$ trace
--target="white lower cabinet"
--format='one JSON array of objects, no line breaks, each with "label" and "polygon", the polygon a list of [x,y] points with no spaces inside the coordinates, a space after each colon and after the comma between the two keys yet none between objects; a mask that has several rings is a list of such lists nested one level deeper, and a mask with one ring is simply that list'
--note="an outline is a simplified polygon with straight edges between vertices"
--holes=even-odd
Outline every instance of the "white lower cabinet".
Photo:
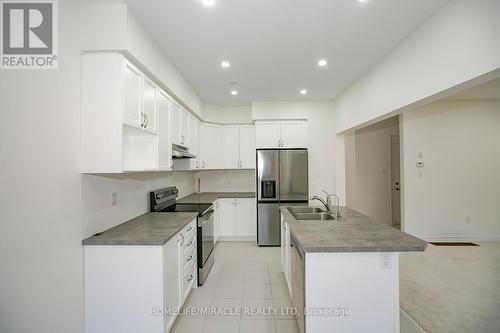
[{"label": "white lower cabinet", "polygon": [[214,202],[214,243],[216,244],[218,242],[220,233],[220,201],[218,200]]},{"label": "white lower cabinet", "polygon": [[170,330],[176,317],[191,289],[197,285],[196,271],[196,219],[172,238],[164,246],[110,245],[84,245],[84,282],[85,304],[85,333],[100,333],[119,332],[124,333],[153,332],[164,333]]},{"label": "white lower cabinet", "polygon": [[284,219],[281,214],[281,252],[282,270],[284,273],[287,285],[290,295],[292,295],[292,276],[291,259],[291,255],[290,251],[291,249],[290,236],[290,232],[288,223]]},{"label": "white lower cabinet", "polygon": [[234,198],[230,199],[218,199],[220,209],[219,218],[219,236],[225,240],[249,240],[256,241],[256,204],[254,198]]}]

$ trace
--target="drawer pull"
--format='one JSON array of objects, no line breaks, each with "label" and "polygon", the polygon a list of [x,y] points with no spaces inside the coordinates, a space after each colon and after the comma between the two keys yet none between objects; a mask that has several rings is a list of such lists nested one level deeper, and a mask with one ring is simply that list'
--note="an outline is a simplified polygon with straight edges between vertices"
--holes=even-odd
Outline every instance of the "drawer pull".
[{"label": "drawer pull", "polygon": [[192,226],[188,228],[187,231],[188,232],[192,230],[194,228]]},{"label": "drawer pull", "polygon": [[193,243],[193,240],[191,240],[187,245],[186,243],[186,247],[190,247]]},{"label": "drawer pull", "polygon": [[187,262],[191,261],[193,259],[193,255],[192,255],[185,261]]},{"label": "drawer pull", "polygon": [[188,277],[187,282],[189,282],[193,279],[193,275],[191,274],[189,278]]}]

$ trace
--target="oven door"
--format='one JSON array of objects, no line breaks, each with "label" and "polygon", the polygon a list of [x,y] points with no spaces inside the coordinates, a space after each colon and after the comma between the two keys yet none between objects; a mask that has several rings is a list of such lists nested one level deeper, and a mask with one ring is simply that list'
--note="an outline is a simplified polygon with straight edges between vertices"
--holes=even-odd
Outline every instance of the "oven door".
[{"label": "oven door", "polygon": [[204,267],[214,248],[214,210],[210,209],[204,214],[198,218],[198,262],[200,268]]}]

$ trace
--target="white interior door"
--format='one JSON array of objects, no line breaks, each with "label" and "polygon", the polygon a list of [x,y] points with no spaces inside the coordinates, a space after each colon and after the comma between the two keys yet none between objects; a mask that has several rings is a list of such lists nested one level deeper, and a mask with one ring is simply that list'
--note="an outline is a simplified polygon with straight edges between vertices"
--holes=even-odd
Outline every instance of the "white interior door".
[{"label": "white interior door", "polygon": [[391,138],[391,171],[392,193],[392,219],[393,225],[400,225],[401,221],[401,191],[400,168],[400,149],[399,136],[394,134]]},{"label": "white interior door", "polygon": [[280,121],[259,121],[255,125],[256,148],[278,148],[280,143],[281,136],[280,131]]},{"label": "white interior door", "polygon": [[238,125],[224,125],[222,128],[222,143],[223,165],[223,169],[235,169],[239,168],[240,152],[240,131]]},{"label": "white interior door", "polygon": [[250,169],[255,168],[256,160],[255,132],[255,125],[241,125],[239,132],[240,154],[241,168],[246,168]]},{"label": "white interior door", "polygon": [[281,137],[282,147],[287,148],[307,148],[307,121],[281,121]]},{"label": "white interior door", "polygon": [[171,120],[170,109],[171,101],[169,97],[164,92],[160,92],[158,100],[158,117],[159,121],[158,132],[158,163],[159,163],[158,167],[161,169],[166,169],[170,170],[172,166],[171,145],[170,131],[171,127],[170,125]]}]

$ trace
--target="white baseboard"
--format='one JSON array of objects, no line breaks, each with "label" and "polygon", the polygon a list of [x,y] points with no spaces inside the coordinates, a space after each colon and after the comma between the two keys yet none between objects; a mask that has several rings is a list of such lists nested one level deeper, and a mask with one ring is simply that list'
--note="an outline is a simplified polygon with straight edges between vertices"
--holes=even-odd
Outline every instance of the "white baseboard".
[{"label": "white baseboard", "polygon": [[256,242],[256,236],[220,236],[218,240],[219,241],[230,241],[251,242]]},{"label": "white baseboard", "polygon": [[422,239],[428,242],[472,242],[477,243],[496,242],[500,242],[500,236],[415,236]]}]

